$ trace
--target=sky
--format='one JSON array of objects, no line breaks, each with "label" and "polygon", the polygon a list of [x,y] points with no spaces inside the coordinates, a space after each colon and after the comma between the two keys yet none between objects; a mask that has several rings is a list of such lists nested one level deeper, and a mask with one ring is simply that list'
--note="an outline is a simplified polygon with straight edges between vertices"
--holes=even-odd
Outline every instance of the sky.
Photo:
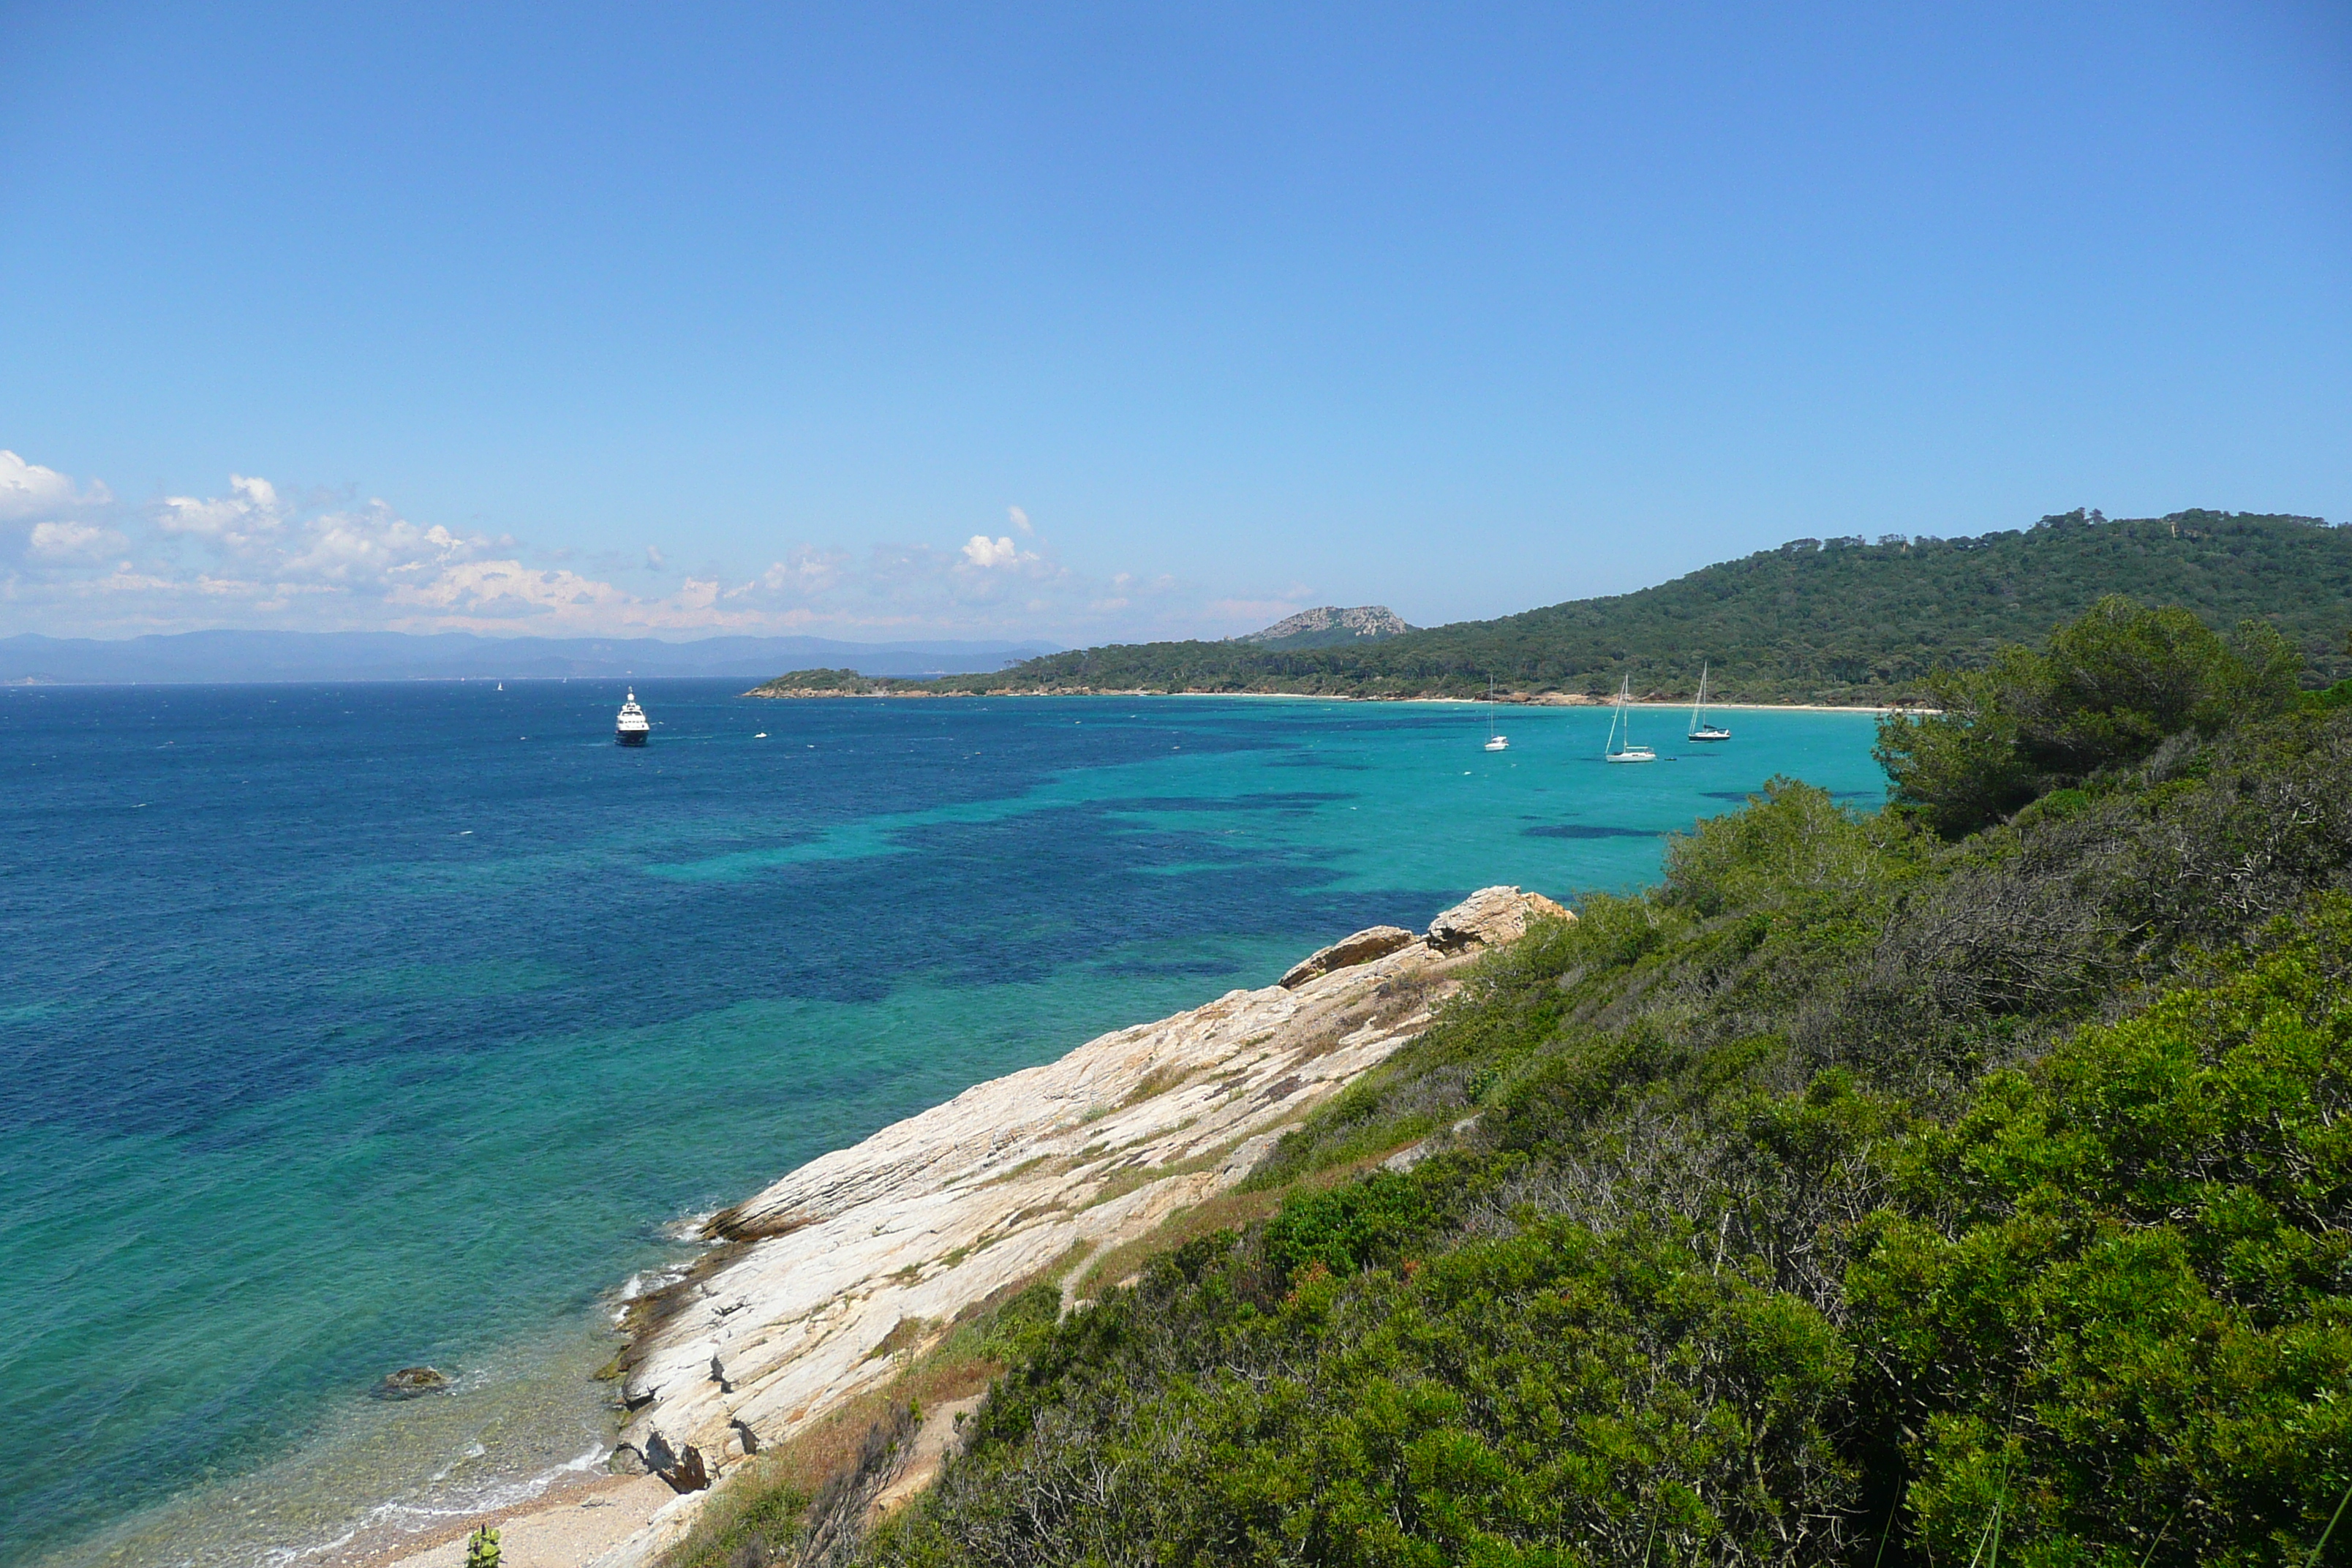
[{"label": "sky", "polygon": [[622,634],[1043,637],[1068,644],[1245,632],[1307,605],[1380,603],[1424,626],[1639,587],[1799,536],[1982,533],[2082,506],[2137,517],[2195,507],[2352,517],[2352,6],[2132,0],[2130,4],[970,6],[0,4],[0,632],[113,637],[214,626]]}]

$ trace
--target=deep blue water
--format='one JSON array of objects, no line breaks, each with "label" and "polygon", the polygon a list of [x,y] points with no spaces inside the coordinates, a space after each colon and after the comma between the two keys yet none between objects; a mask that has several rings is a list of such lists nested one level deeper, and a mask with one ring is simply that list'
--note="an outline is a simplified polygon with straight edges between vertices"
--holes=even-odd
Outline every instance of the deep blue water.
[{"label": "deep blue water", "polygon": [[[1636,721],[1668,759],[1648,769],[1601,766],[1601,711],[1509,711],[1512,752],[1483,753],[1484,710],[1452,706],[1128,699],[761,702],[709,681],[641,686],[657,731],[642,752],[609,743],[617,688],[580,683],[11,689],[0,693],[0,927],[12,982],[0,1023],[0,1420],[42,1452],[0,1479],[0,1561],[292,1562],[353,1528],[405,1529],[593,1454],[602,1437],[600,1301],[631,1272],[677,1256],[666,1226],[973,1083],[1274,973],[1313,944],[1381,921],[1416,925],[1473,886],[1508,880],[1565,897],[1652,878],[1662,832],[1732,805],[1776,772],[1874,801],[1869,721],[1854,714],[1734,713],[1729,746],[1683,746],[1675,713]],[[393,1406],[364,1397],[384,1371],[425,1360],[460,1374],[458,1397]]]}]

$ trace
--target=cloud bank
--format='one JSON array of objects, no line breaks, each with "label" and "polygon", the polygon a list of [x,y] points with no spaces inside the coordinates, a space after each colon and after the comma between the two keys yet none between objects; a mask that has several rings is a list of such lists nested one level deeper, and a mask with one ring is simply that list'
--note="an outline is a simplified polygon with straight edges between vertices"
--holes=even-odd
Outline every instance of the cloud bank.
[{"label": "cloud bank", "polygon": [[[576,570],[570,552],[410,520],[383,500],[291,490],[265,478],[231,474],[224,493],[123,503],[102,480],[81,481],[0,448],[0,631],[102,637],[224,626],[577,635],[816,634],[885,638],[916,636],[1051,636],[1068,640],[1223,635],[1252,629],[1312,602],[1303,587],[1280,596],[1217,595],[1168,577],[1123,573],[1093,578],[1061,564],[1022,507],[1007,507],[1003,534],[974,532],[960,546],[886,543],[862,552],[797,542],[756,567],[676,566],[659,544],[646,544],[643,555]],[[659,584],[652,593],[618,585],[621,576]]]}]

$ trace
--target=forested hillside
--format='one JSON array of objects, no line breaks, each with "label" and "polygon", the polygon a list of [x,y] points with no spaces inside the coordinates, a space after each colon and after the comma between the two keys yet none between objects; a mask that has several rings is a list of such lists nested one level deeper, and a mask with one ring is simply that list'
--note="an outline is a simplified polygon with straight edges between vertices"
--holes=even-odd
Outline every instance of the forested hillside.
[{"label": "forested hillside", "polygon": [[[2117,598],[2040,645],[2000,651],[1943,712],[1883,724],[1890,805],[1859,814],[1790,781],[1672,843],[1662,884],[1633,899],[1594,898],[1490,959],[1427,1032],[1282,1142],[1247,1180],[1259,1207],[1209,1230],[1171,1220],[1166,1251],[1130,1286],[1081,1274],[1095,1305],[1057,1320],[1058,1273],[961,1328],[950,1349],[1003,1369],[935,1489],[872,1531],[848,1482],[747,1492],[678,1561],[1025,1565],[1134,1564],[2279,1564],[2315,1562],[2352,1477],[2352,684],[2311,692],[2286,641],[2257,624],[2223,639],[2186,612],[2148,612]],[[867,1440],[868,1462],[909,1427],[903,1408]]]},{"label": "forested hillside", "polygon": [[2045,519],[2033,528],[1964,539],[1801,540],[1629,595],[1565,603],[1492,621],[1470,622],[1318,649],[1269,650],[1235,641],[1115,645],[1033,658],[998,675],[950,678],[929,684],[939,690],[1140,689],[1407,696],[1482,693],[1490,676],[1512,691],[1604,694],[1630,671],[1637,691],[1678,697],[1695,689],[1703,659],[1712,664],[1711,688],[1727,700],[1878,701],[1917,695],[1921,680],[1939,663],[1979,664],[2003,642],[2031,641],[2108,593],[2187,607],[2217,629],[2252,616],[2271,621],[2305,658],[2315,685],[2352,675],[2352,530],[2302,518],[2190,511],[2158,520],[2110,521],[2080,512]]}]

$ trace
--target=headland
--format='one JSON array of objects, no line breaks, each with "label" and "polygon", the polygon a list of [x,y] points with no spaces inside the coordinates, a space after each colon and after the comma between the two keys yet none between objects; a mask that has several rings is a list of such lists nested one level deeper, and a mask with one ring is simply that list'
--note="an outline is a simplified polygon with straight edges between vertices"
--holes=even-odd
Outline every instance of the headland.
[{"label": "headland", "polygon": [[[1573,919],[1559,904],[1516,888],[1490,887],[1440,914],[1424,931],[1372,927],[1308,955],[1275,984],[1096,1038],[1054,1062],[1000,1078],[806,1164],[698,1226],[709,1249],[688,1270],[627,1306],[631,1344],[612,1370],[625,1414],[606,1479],[501,1516],[512,1567],[650,1568],[761,1458],[884,1389],[968,1314],[1043,1279],[1057,1281],[1065,1313],[1128,1279],[1150,1256],[1192,1235],[1254,1217],[1267,1203],[1241,1185],[1286,1130],[1421,1031],[1479,952],[1517,939],[1533,918]],[[944,1393],[875,1502],[887,1508],[921,1486],[952,1439],[954,1419],[985,1387],[982,1378]],[[441,1568],[461,1562],[466,1521],[450,1521],[432,1545],[378,1559],[404,1568]]]}]

